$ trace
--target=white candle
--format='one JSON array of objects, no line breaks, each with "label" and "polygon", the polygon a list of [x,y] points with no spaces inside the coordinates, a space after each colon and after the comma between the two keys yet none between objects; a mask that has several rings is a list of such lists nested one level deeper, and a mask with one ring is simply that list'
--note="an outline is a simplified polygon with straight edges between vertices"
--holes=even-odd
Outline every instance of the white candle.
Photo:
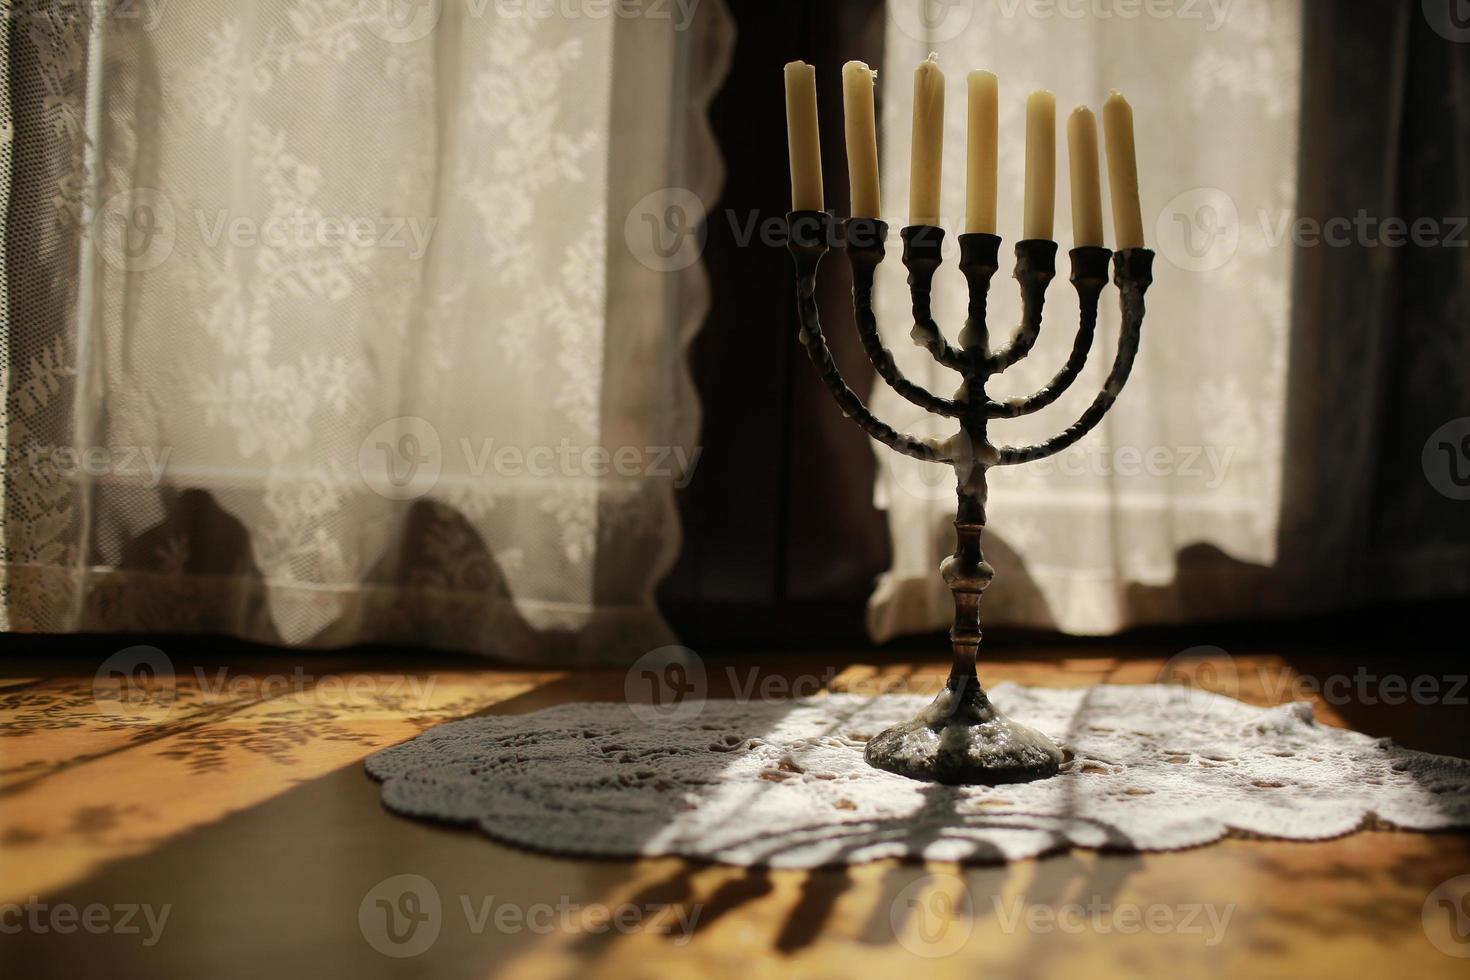
[{"label": "white candle", "polygon": [[1039,90],[1032,93],[1027,101],[1023,239],[1052,239],[1054,226],[1055,178],[1055,96],[1049,91]]},{"label": "white candle", "polygon": [[1067,125],[1073,232],[1073,247],[1102,246],[1103,240],[1098,150],[1096,119],[1092,111],[1084,106],[1078,106],[1070,114]]},{"label": "white candle", "polygon": [[967,182],[965,231],[969,233],[996,233],[997,184],[997,149],[998,79],[992,72],[976,70],[968,74]]},{"label": "white candle", "polygon": [[878,218],[880,211],[880,197],[874,99],[875,73],[862,61],[849,61],[842,69],[845,135],[851,195],[851,217]]},{"label": "white candle", "polygon": [[802,62],[793,62],[785,65],[784,71],[793,211],[823,211],[823,192],[814,67]]},{"label": "white candle", "polygon": [[1112,211],[1115,228],[1116,246],[1119,250],[1144,247],[1144,242],[1134,137],[1133,114],[1130,104],[1118,91],[1112,90],[1103,107],[1103,119]]},{"label": "white candle", "polygon": [[909,215],[909,225],[938,225],[940,221],[940,194],[943,134],[944,96],[944,77],[937,64],[937,55],[931,53],[925,61],[921,62],[915,73],[913,124],[912,128]]}]

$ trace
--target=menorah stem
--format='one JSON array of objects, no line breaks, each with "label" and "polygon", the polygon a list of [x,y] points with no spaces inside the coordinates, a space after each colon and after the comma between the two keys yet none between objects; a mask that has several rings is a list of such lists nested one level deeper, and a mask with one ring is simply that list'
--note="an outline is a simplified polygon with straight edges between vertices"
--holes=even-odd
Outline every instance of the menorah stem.
[{"label": "menorah stem", "polygon": [[967,317],[959,337],[965,363],[966,412],[961,418],[962,442],[968,451],[955,458],[958,504],[955,523],[957,543],[955,553],[940,564],[941,576],[952,592],[956,612],[950,634],[954,661],[948,686],[953,689],[972,688],[979,691],[976,665],[981,633],[978,614],[983,594],[995,574],[984,558],[980,541],[986,521],[987,469],[998,457],[987,436],[989,400],[985,392],[989,352],[989,335],[986,323],[987,297],[991,280],[998,267],[999,237],[984,233],[967,233],[959,236],[960,253],[959,268],[968,285]]},{"label": "menorah stem", "polygon": [[994,575],[993,569],[984,559],[980,540],[985,526],[984,511],[984,477],[981,473],[979,494],[961,487],[957,516],[954,523],[957,541],[955,553],[940,564],[941,576],[952,592],[955,609],[954,621],[950,633],[953,656],[950,686],[977,677],[976,662],[982,635],[979,623],[979,611],[984,592]]},{"label": "menorah stem", "polygon": [[[994,406],[985,390],[986,382],[1007,360],[990,354],[985,320],[985,295],[996,267],[999,239],[992,235],[962,234],[960,267],[970,287],[969,317],[960,337],[959,363],[964,375],[964,398],[958,398],[960,431],[951,460],[957,475],[956,552],[941,563],[941,576],[952,592],[955,613],[950,635],[953,659],[949,680],[934,701],[911,721],[885,730],[868,741],[864,756],[871,765],[911,778],[953,784],[994,784],[1028,781],[1053,775],[1062,763],[1062,752],[1047,736],[1008,719],[994,707],[978,679],[977,660],[982,634],[979,623],[980,604],[995,572],[984,558],[981,543],[986,520],[987,470],[1000,462],[1000,453],[988,440],[987,423]],[[1051,277],[1054,242],[1024,242],[1017,247],[1018,272],[1028,313],[1008,356],[1018,360],[1034,341],[1040,319],[1041,297]],[[906,265],[910,268],[917,323],[928,322],[930,266],[937,265],[937,246],[929,256],[915,247],[921,238],[936,239],[929,229],[904,229]],[[916,339],[933,337],[938,331],[916,326]]]}]

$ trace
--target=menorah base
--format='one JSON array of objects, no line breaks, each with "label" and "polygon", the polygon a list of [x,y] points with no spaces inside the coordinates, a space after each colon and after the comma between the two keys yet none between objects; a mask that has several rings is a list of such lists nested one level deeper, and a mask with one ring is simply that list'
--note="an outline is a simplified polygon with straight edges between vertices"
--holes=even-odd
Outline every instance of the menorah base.
[{"label": "menorah base", "polygon": [[1055,775],[1064,759],[1061,749],[1046,735],[1006,718],[993,705],[973,675],[952,676],[932,704],[909,722],[887,729],[868,741],[864,758],[873,767],[917,780],[954,785],[994,785],[1035,781]]}]

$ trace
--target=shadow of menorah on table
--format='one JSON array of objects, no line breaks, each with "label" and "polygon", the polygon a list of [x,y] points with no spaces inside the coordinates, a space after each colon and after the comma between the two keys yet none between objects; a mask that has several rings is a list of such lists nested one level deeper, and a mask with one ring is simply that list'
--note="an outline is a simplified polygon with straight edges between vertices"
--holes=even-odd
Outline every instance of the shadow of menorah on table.
[{"label": "shadow of menorah on table", "polygon": [[[72,975],[104,965],[109,976],[221,975],[247,964],[255,975],[274,970],[293,975],[308,967],[329,975],[395,974],[401,964],[370,949],[357,926],[358,905],[376,884],[397,874],[421,874],[435,885],[442,901],[443,927],[434,946],[416,961],[424,965],[468,964],[481,971],[510,957],[534,952],[543,937],[526,932],[470,931],[459,898],[476,903],[491,895],[520,904],[556,903],[568,897],[582,905],[668,903],[703,907],[694,936],[770,892],[771,870],[748,868],[702,900],[694,884],[708,865],[687,861],[661,882],[638,885],[649,872],[647,863],[552,857],[484,841],[476,830],[399,818],[381,808],[378,787],[355,762],[256,805],[168,838],[144,854],[119,860],[41,900],[83,907],[96,903],[170,905],[172,914],[157,946],[142,947],[135,936],[24,934],[0,937],[7,961],[36,964],[31,976]],[[784,952],[799,950],[819,937],[842,897],[855,887],[850,867],[830,867],[803,873],[799,899],[785,914],[774,946]],[[892,897],[926,872],[923,865],[901,863],[885,871],[860,941],[882,946],[894,942]],[[517,714],[588,696],[584,679],[549,684],[490,708],[495,714]],[[610,933],[574,936],[565,948],[588,961],[622,938]],[[977,902],[1003,885],[1011,871],[1003,866],[975,872],[984,887],[974,890]],[[926,813],[938,817],[955,803],[954,789],[926,787]],[[1071,881],[1084,866],[1064,858],[1065,871],[1045,871],[1038,881]],[[1129,872],[1114,863],[1105,874],[1123,880]]]},{"label": "shadow of menorah on table", "polygon": [[[144,854],[114,862],[43,900],[83,907],[94,902],[173,904],[174,910],[161,944],[146,949],[124,936],[0,936],[0,952],[8,961],[35,964],[31,976],[74,975],[105,963],[109,976],[226,975],[248,963],[255,974],[270,970],[364,976],[399,974],[405,965],[370,950],[357,928],[357,906],[375,884],[397,873],[421,874],[434,883],[443,901],[444,927],[435,946],[412,963],[439,973],[451,967],[488,971],[497,962],[538,951],[541,935],[468,930],[457,899],[493,895],[522,904],[559,901],[702,906],[694,937],[793,886],[787,872],[761,867],[740,869],[711,892],[702,880],[710,865],[683,861],[657,881],[643,884],[663,863],[555,858],[482,841],[476,831],[402,819],[382,811],[377,787],[355,762],[250,808],[171,838]],[[861,897],[857,929],[844,937],[874,947],[891,946],[910,920],[934,911],[916,904],[912,886],[929,875],[960,874],[976,927],[1000,915],[1001,904],[1051,905],[1093,898],[1110,902],[1146,861],[1138,853],[1089,857],[1064,851],[1043,861],[975,867],[894,863],[882,866],[876,882],[858,867],[836,865],[799,873],[798,894],[782,912],[772,944],[778,953],[796,954],[828,932],[844,899]],[[588,696],[585,680],[551,683],[493,707],[495,714],[517,714]],[[558,947],[584,964],[615,948],[622,935],[577,935]],[[955,807],[958,789],[926,785],[921,813],[940,819]],[[1041,963],[1057,953],[1050,935],[1021,930],[1020,942],[1029,962]],[[1340,916],[1321,926],[1324,939],[1342,926]],[[1398,870],[1416,877],[1431,870],[1421,863]],[[1285,885],[1298,865],[1282,863],[1279,875]],[[1368,927],[1379,912],[1364,906],[1361,925]],[[1303,912],[1302,925],[1317,928],[1318,920]]]}]

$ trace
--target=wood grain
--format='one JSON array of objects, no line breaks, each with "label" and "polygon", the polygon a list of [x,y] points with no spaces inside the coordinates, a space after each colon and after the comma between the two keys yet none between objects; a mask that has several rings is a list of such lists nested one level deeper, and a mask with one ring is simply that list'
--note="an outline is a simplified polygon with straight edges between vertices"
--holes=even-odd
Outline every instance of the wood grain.
[{"label": "wood grain", "polygon": [[[1328,977],[1394,971],[1416,976],[1463,976],[1467,961],[1441,952],[1426,933],[1425,904],[1436,885],[1470,871],[1470,838],[1371,830],[1321,844],[1233,840],[1185,852],[1141,855],[1073,852],[996,868],[882,863],[805,872],[731,868],[671,860],[574,861],[505,848],[470,832],[398,819],[382,810],[360,759],[442,720],[485,711],[519,713],[566,701],[622,699],[622,672],[507,672],[460,660],[408,671],[343,659],[281,660],[180,670],[165,716],[124,721],[95,701],[89,668],[11,670],[0,690],[0,903],[170,907],[156,944],[139,935],[24,928],[0,932],[0,963],[27,963],[26,975],[197,976],[375,976],[379,975],[681,977],[891,976],[922,970],[925,976],[1231,976]],[[770,677],[838,690],[933,690],[945,673],[941,661],[906,662],[860,654],[707,663],[711,695],[724,696]],[[428,950],[408,960],[381,955],[366,940],[358,909],[377,884],[400,873],[422,876],[441,899],[440,932]],[[1316,697],[1320,717],[1437,750],[1465,753],[1463,712],[1444,705],[1329,704]],[[1052,656],[985,666],[986,679],[1063,686],[1153,681],[1165,667],[1162,658],[1131,658],[1120,655]],[[1331,672],[1331,663],[1264,655],[1235,657],[1227,682],[1243,700],[1268,704],[1314,687],[1302,678]],[[628,910],[628,928],[597,931],[602,914]],[[0,917],[13,926],[24,908]]]}]

